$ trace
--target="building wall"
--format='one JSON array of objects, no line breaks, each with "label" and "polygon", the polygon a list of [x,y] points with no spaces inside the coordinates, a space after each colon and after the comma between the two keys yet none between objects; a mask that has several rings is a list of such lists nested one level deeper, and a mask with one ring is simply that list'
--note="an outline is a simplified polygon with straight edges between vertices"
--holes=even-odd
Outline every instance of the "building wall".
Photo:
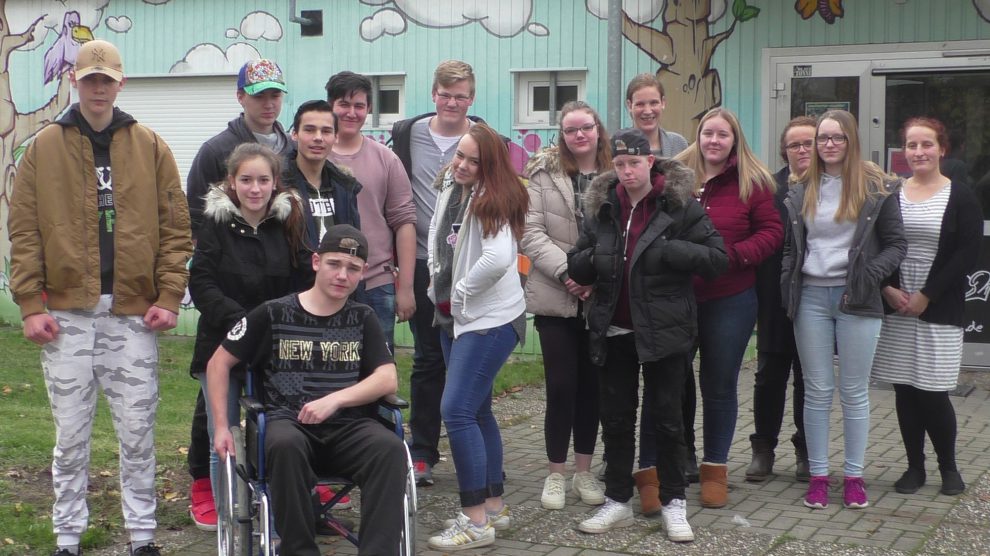
[{"label": "building wall", "polygon": [[[187,1],[177,0],[82,0],[17,2],[0,0],[6,32],[25,33],[36,19],[33,40],[12,51],[0,74],[0,97],[13,103],[0,103],[0,154],[4,175],[0,203],[0,226],[6,230],[7,200],[11,192],[14,159],[34,132],[69,106],[67,75],[56,71],[46,84],[46,55],[51,63],[63,43],[68,61],[73,47],[63,31],[63,22],[76,20],[96,37],[109,40],[121,47],[128,75],[164,75],[177,72],[234,73],[244,60],[264,56],[280,62],[290,87],[281,118],[287,124],[299,103],[324,96],[323,86],[330,75],[344,69],[365,72],[405,72],[406,116],[432,110],[430,91],[433,67],[443,59],[458,58],[473,64],[479,82],[473,110],[513,141],[513,155],[520,166],[533,151],[556,140],[554,129],[513,126],[513,69],[587,67],[586,101],[606,112],[606,51],[609,40],[623,41],[623,81],[640,72],[659,72],[669,96],[664,126],[692,136],[694,123],[709,107],[723,105],[738,113],[751,145],[758,146],[767,115],[761,113],[761,53],[766,48],[846,45],[990,39],[990,0],[833,0],[825,4],[839,9],[818,11],[818,0],[682,0],[676,3],[659,0],[628,0],[624,37],[609,37],[602,11],[608,0],[519,0],[455,2],[464,13],[442,13],[435,7],[449,3],[426,0],[299,0],[298,10],[323,9],[323,36],[301,38],[299,25],[291,22],[287,2],[240,0]],[[17,320],[17,312],[9,298],[9,243],[5,230],[0,236],[0,319]],[[375,139],[387,141],[388,131],[370,132]],[[191,310],[183,319],[185,332],[193,323]]]}]

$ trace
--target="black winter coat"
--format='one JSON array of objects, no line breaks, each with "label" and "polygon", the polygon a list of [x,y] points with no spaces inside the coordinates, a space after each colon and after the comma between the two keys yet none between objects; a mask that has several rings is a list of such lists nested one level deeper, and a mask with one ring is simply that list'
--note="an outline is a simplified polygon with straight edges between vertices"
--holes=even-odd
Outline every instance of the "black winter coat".
[{"label": "black winter coat", "polygon": [[190,268],[189,290],[193,301],[200,314],[190,373],[205,372],[207,363],[230,329],[237,321],[263,302],[309,288],[314,280],[310,251],[303,249],[296,253],[293,263],[284,224],[290,213],[290,193],[277,194],[267,218],[255,229],[243,221],[239,211],[220,188],[213,188],[207,195],[204,216]]},{"label": "black winter coat", "polygon": [[[328,161],[324,165],[322,177],[331,183],[334,208],[334,224],[348,224],[360,230],[360,217],[357,204],[357,196],[363,187],[350,173]],[[319,244],[319,227],[312,215],[310,204],[310,187],[305,177],[299,169],[296,161],[298,150],[292,149],[286,157],[282,179],[283,184],[294,189],[300,198],[306,221],[306,245],[315,250]]]},{"label": "black winter coat", "polygon": [[[792,321],[788,318],[783,306],[780,284],[783,253],[783,244],[781,247],[759,265],[756,271],[756,280],[755,289],[758,300],[757,333],[757,350],[763,352],[790,354],[796,354],[796,349]],[[787,210],[784,204],[788,191],[789,167],[785,166],[775,176],[777,184],[774,201],[783,223],[787,223]]]},{"label": "black winter coat", "polygon": [[[694,181],[693,172],[681,163],[667,159],[657,159],[652,170],[665,175],[665,186],[647,226],[637,241],[632,257],[629,289],[631,314],[638,357],[641,362],[648,362],[691,350],[697,334],[697,310],[692,284],[694,273],[710,280],[727,269],[728,259],[722,239],[702,207],[693,197]],[[624,225],[616,189],[618,179],[613,171],[601,175],[593,181],[584,198],[585,216],[582,233],[575,248],[568,254],[568,274],[578,284],[596,286],[586,305],[592,361],[599,366],[606,361],[606,336],[616,308],[624,269]]]}]

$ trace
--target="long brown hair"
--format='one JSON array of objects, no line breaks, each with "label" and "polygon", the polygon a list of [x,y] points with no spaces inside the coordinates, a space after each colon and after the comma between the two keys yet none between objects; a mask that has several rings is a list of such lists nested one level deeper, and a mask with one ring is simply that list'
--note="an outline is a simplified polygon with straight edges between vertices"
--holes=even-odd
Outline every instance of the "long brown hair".
[{"label": "long brown hair", "polygon": [[238,145],[226,160],[227,178],[224,182],[224,190],[227,196],[236,207],[240,208],[240,201],[237,197],[233,182],[240,166],[246,161],[258,158],[262,159],[270,168],[275,185],[268,203],[269,212],[276,197],[281,193],[288,194],[291,210],[283,224],[290,249],[290,256],[293,266],[297,265],[296,254],[304,244],[305,228],[303,212],[299,199],[293,191],[282,184],[280,177],[282,169],[281,157],[268,147],[257,143],[250,142]]},{"label": "long brown hair", "polygon": [[863,161],[860,152],[861,148],[856,118],[850,112],[843,110],[828,110],[820,116],[816,125],[816,148],[809,167],[800,179],[806,189],[801,213],[806,217],[813,218],[816,213],[820,185],[825,165],[818,153],[817,144],[818,130],[824,120],[832,120],[839,124],[840,128],[847,138],[847,145],[841,173],[842,185],[839,206],[834,216],[835,221],[855,221],[868,195],[888,195],[884,185],[886,175],[879,166],[871,162]]},{"label": "long brown hair", "polygon": [[471,205],[471,212],[481,223],[484,237],[495,236],[504,225],[509,226],[516,240],[521,240],[529,201],[529,196],[517,175],[510,161],[507,148],[501,137],[490,127],[479,122],[470,128],[467,134],[476,142],[479,150],[478,180],[477,192]]},{"label": "long brown hair", "polygon": [[598,140],[596,144],[596,166],[598,171],[604,171],[612,166],[611,150],[609,144],[609,136],[596,111],[584,101],[576,100],[565,103],[561,109],[559,130],[561,138],[558,148],[562,170],[569,176],[574,177],[579,171],[576,160],[563,138],[563,118],[572,111],[583,110],[592,116],[598,132]]},{"label": "long brown hair", "polygon": [[729,156],[735,155],[738,175],[738,183],[739,197],[743,203],[747,203],[754,187],[772,192],[776,190],[776,183],[769,171],[749,148],[737,117],[729,110],[722,108],[713,108],[706,113],[699,122],[694,142],[686,149],[677,155],[674,159],[684,163],[695,172],[695,193],[698,193],[705,180],[705,173],[704,159],[701,152],[700,136],[706,122],[719,116],[728,123],[734,135],[734,143]]}]

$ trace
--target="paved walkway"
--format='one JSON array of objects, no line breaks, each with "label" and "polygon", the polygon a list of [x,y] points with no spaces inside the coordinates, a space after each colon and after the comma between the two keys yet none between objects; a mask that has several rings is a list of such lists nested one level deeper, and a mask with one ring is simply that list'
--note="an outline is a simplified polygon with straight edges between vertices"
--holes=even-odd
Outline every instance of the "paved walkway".
[{"label": "paved walkway", "polygon": [[[497,401],[496,413],[505,424],[502,431],[505,444],[506,502],[511,505],[514,527],[499,534],[495,545],[467,553],[499,555],[598,556],[617,554],[739,555],[858,554],[904,555],[915,554],[990,554],[990,463],[990,392],[980,386],[965,397],[952,397],[959,420],[958,462],[969,489],[962,497],[950,497],[937,494],[940,481],[930,445],[928,471],[930,483],[914,495],[898,495],[891,486],[906,466],[895,415],[893,391],[881,384],[871,390],[871,429],[865,474],[871,506],[861,511],[841,508],[841,485],[833,488],[829,509],[812,511],[801,504],[806,485],[793,480],[794,458],[789,442],[777,448],[776,478],[762,484],[745,483],[743,475],[750,458],[748,436],[753,430],[752,407],[752,364],[740,377],[740,406],[738,426],[729,462],[730,504],[719,510],[701,509],[697,484],[688,488],[689,519],[696,532],[696,542],[680,546],[666,540],[659,518],[637,517],[635,526],[596,536],[578,532],[575,525],[593,510],[570,495],[565,510],[544,511],[539,500],[546,471],[542,419],[543,389],[529,388]],[[435,468],[436,486],[420,489],[419,539],[420,555],[440,555],[426,548],[426,538],[457,511],[456,480],[450,459]],[[161,538],[169,554],[215,555],[215,536],[190,529]],[[323,538],[324,554],[357,554],[355,549],[338,538]],[[841,464],[842,443],[841,428],[833,418],[831,447],[833,467]],[[782,438],[793,433],[789,402]],[[833,417],[840,415],[836,399]],[[841,469],[831,475],[841,481]]]}]

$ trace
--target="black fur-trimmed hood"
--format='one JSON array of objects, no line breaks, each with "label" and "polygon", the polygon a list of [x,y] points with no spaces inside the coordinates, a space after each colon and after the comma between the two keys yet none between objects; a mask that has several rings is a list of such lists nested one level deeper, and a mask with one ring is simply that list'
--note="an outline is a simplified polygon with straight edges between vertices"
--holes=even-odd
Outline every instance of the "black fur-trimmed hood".
[{"label": "black fur-trimmed hood", "polygon": [[[660,171],[665,177],[664,189],[662,195],[672,209],[684,206],[694,196],[695,182],[694,172],[683,164],[672,159],[665,159],[657,158],[651,172]],[[617,175],[613,169],[595,178],[584,195],[585,212],[588,216],[597,214],[601,207],[608,199],[610,191],[615,188],[618,182]]]},{"label": "black fur-trimmed hood", "polygon": [[[220,186],[214,186],[206,193],[204,215],[208,219],[224,224],[235,218],[240,221],[244,221],[240,211]],[[268,214],[265,219],[274,218],[282,222],[286,222],[292,210],[292,200],[293,196],[298,204],[300,201],[298,195],[290,191],[283,191],[276,195],[270,206]]]}]

